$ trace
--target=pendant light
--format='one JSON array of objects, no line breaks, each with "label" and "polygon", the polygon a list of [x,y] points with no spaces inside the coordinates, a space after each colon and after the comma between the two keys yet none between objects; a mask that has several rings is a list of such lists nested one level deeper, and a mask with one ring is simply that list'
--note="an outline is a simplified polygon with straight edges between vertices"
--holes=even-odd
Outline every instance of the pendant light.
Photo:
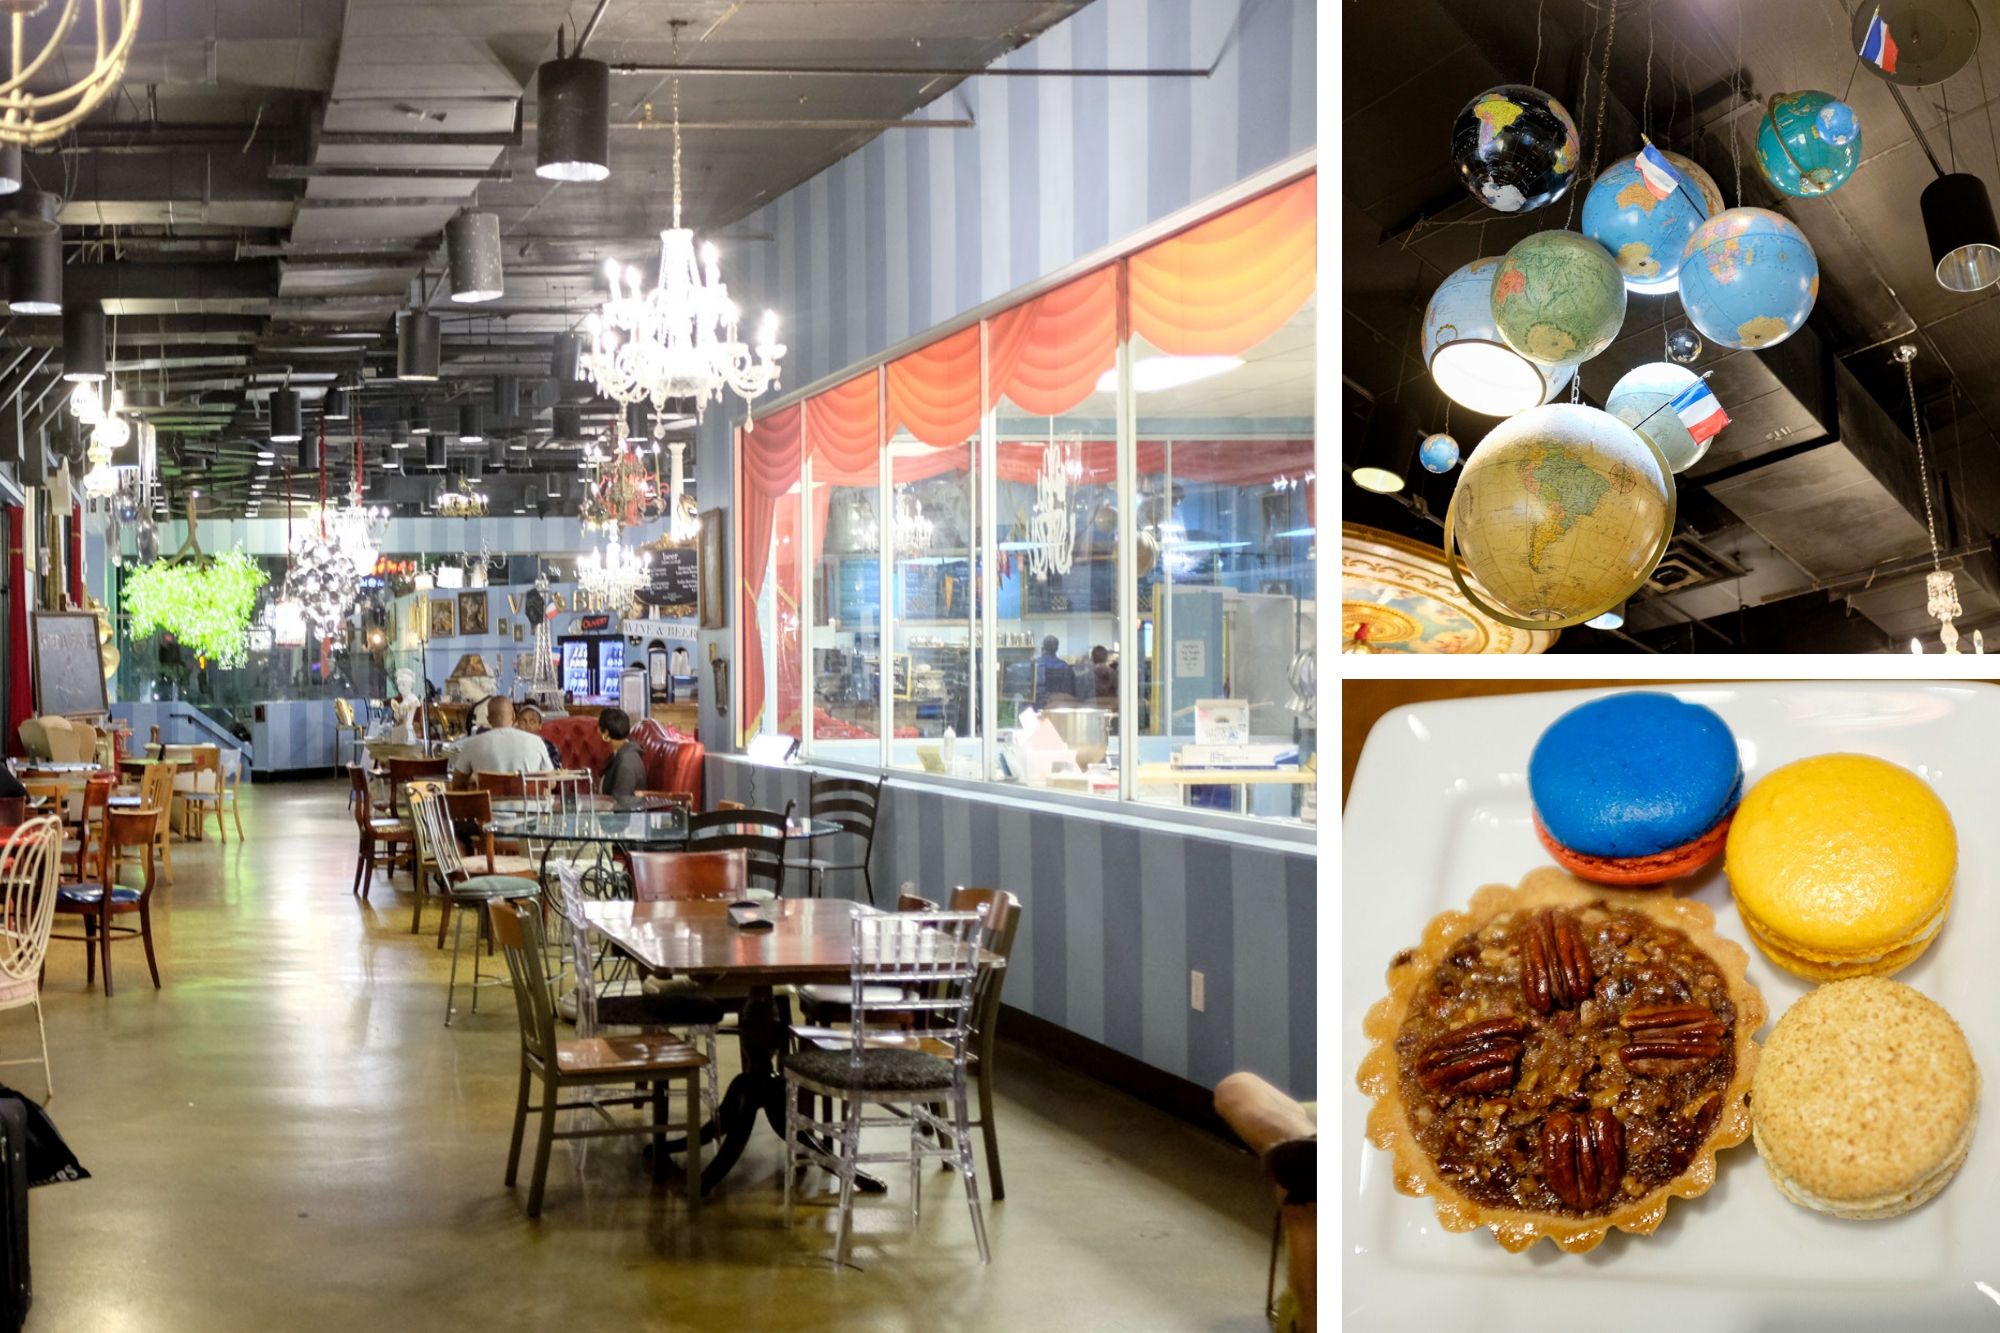
[{"label": "pendant light", "polygon": [[626,416],[627,431],[626,436],[628,442],[635,444],[644,444],[653,441],[652,415],[646,402],[634,402],[628,406]]},{"label": "pendant light", "polygon": [[351,419],[349,390],[336,386],[328,389],[322,400],[322,415],[326,421],[347,421]]},{"label": "pendant light", "polygon": [[12,194],[21,190],[24,182],[22,147],[17,143],[0,144],[0,195]]},{"label": "pendant light", "polygon": [[432,471],[443,471],[446,465],[447,443],[443,435],[439,433],[431,433],[426,440],[426,468]]},{"label": "pendant light", "polygon": [[479,303],[497,299],[503,295],[504,281],[499,221],[496,213],[459,213],[447,224],[446,233],[451,300],[458,303]]},{"label": "pendant light", "polygon": [[582,434],[582,412],[580,406],[563,404],[555,407],[552,414],[553,434],[558,440],[573,441],[579,439]]},{"label": "pendant light", "polygon": [[406,416],[402,416],[391,422],[389,435],[388,448],[394,451],[403,451],[409,447],[411,431],[410,419]]},{"label": "pendant light", "polygon": [[558,57],[537,68],[537,176],[544,179],[575,182],[599,181],[608,178],[609,68],[603,62],[565,55],[564,36],[558,31]]},{"label": "pendant light", "polygon": [[1356,485],[1375,493],[1392,494],[1403,490],[1422,432],[1415,411],[1395,400],[1376,404],[1367,424],[1351,474]]},{"label": "pendant light", "polygon": [[1574,365],[1544,366],[1529,360],[1504,343],[1492,313],[1491,293],[1501,260],[1494,257],[1477,259],[1453,272],[1440,284],[1425,308],[1420,344],[1423,360],[1438,388],[1453,401],[1479,414],[1504,417],[1550,402],[1577,372]]},{"label": "pendant light", "polygon": [[9,308],[12,313],[23,315],[58,315],[62,309],[62,252],[60,231],[18,236],[11,242],[9,258]]},{"label": "pendant light", "polygon": [[441,342],[441,327],[437,317],[423,310],[413,310],[399,313],[397,323],[397,379],[413,381],[436,381],[439,377]]},{"label": "pendant light", "polygon": [[59,232],[58,212],[61,201],[54,195],[24,187],[10,193],[0,194],[0,237],[11,238],[45,234],[53,235]]},{"label": "pendant light", "polygon": [[274,390],[270,396],[270,409],[271,415],[270,438],[273,443],[285,443],[300,442],[303,436],[301,399],[298,392],[287,387]]},{"label": "pendant light", "polygon": [[320,458],[319,441],[316,435],[302,435],[297,438],[297,469],[300,474],[316,472],[320,469]]},{"label": "pendant light", "polygon": [[1626,621],[1627,602],[1621,602],[1585,622],[1588,627],[1607,631],[1621,629]]},{"label": "pendant light", "polygon": [[1933,151],[1897,85],[1889,82],[1887,86],[1937,177],[1921,191],[1920,209],[1936,277],[1945,289],[1964,294],[1981,290],[2000,280],[2000,230],[1986,186],[1976,175],[1946,170]]},{"label": "pendant light", "polygon": [[62,379],[72,383],[101,383],[106,377],[106,321],[100,302],[74,302],[63,311]]},{"label": "pendant light", "polygon": [[468,403],[460,405],[458,428],[456,438],[460,444],[483,444],[485,438],[482,431],[480,409],[478,403]]}]

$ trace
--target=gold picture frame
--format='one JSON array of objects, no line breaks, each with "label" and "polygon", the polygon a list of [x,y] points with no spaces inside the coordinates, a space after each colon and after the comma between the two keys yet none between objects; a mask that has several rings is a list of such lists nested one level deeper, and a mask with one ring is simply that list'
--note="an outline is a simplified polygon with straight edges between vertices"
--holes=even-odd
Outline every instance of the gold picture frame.
[{"label": "gold picture frame", "polygon": [[456,633],[455,624],[456,601],[450,597],[432,598],[429,604],[429,637],[433,639],[454,637]]},{"label": "gold picture frame", "polygon": [[462,636],[484,636],[488,631],[488,598],[485,590],[462,591],[457,596],[459,631]]},{"label": "gold picture frame", "polygon": [[721,629],[727,627],[726,559],[725,542],[726,511],[720,508],[712,508],[701,513],[699,543],[699,624],[701,629]]}]

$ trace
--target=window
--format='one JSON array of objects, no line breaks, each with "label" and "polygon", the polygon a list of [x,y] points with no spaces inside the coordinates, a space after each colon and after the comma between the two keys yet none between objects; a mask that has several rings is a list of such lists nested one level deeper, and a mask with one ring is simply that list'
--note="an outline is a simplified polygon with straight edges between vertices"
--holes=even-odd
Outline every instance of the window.
[{"label": "window", "polygon": [[882,642],[879,375],[872,370],[808,399],[805,404],[805,449],[810,488],[812,710],[809,737],[815,756],[871,764],[879,761]]},{"label": "window", "polygon": [[995,700],[996,744],[992,778],[1118,796],[1117,695],[1098,696],[1098,659],[1114,660],[1120,639],[1117,405],[1117,271],[1108,266],[987,320],[989,396],[994,406],[996,644],[985,668]]},{"label": "window", "polygon": [[1315,594],[1313,495],[1313,204],[1310,178],[1257,198],[1136,254],[1129,261],[1130,358],[1136,428],[1136,509],[1142,530],[1136,582],[1144,651],[1134,791],[1140,800],[1286,817],[1299,814],[1302,773],[1289,765],[1312,755],[1312,715],[1293,707],[1296,659],[1313,645]]}]

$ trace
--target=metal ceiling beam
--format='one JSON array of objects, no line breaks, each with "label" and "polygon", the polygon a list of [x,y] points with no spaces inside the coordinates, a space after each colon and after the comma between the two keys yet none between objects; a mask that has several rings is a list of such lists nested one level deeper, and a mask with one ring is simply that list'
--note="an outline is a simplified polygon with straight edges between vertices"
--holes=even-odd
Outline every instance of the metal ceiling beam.
[{"label": "metal ceiling beam", "polygon": [[268,169],[272,180],[347,179],[469,180],[487,182],[508,183],[514,179],[512,171],[504,168],[467,168],[295,164],[275,163]]},{"label": "metal ceiling beam", "polygon": [[951,66],[845,66],[781,64],[681,64],[627,61],[610,63],[610,72],[623,75],[754,76],[782,77],[786,76],[968,78],[981,76],[1039,78],[1209,78],[1212,71],[1200,68],[1008,68]]},{"label": "metal ceiling beam", "polygon": [[[926,120],[914,119],[826,118],[822,119],[747,119],[696,121],[683,120],[680,125],[683,130],[731,130],[774,131],[812,129],[874,131],[898,129],[933,130],[974,128],[977,122],[968,118]],[[621,130],[667,131],[672,128],[671,121],[616,122],[611,128]]]},{"label": "metal ceiling beam", "polygon": [[321,130],[315,141],[322,146],[395,147],[428,146],[461,147],[517,147],[522,145],[523,137],[519,131],[497,131],[485,132]]}]

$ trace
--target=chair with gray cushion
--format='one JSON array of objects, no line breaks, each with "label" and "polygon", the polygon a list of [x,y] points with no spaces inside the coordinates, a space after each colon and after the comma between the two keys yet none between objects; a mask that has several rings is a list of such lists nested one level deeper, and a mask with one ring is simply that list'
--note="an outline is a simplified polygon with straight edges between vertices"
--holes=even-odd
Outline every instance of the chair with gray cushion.
[{"label": "chair with gray cushion", "polygon": [[[456,972],[460,953],[463,910],[470,909],[476,913],[471,1010],[476,1013],[479,987],[507,983],[505,978],[480,979],[481,946],[489,941],[486,906],[489,902],[534,898],[540,893],[538,881],[518,875],[502,874],[474,875],[469,872],[450,823],[443,784],[434,780],[409,783],[408,794],[421,863],[442,882],[448,913],[454,918],[451,971],[448,986],[445,1026],[450,1027],[455,1009]],[[418,889],[420,897],[425,888],[420,878]]]}]

